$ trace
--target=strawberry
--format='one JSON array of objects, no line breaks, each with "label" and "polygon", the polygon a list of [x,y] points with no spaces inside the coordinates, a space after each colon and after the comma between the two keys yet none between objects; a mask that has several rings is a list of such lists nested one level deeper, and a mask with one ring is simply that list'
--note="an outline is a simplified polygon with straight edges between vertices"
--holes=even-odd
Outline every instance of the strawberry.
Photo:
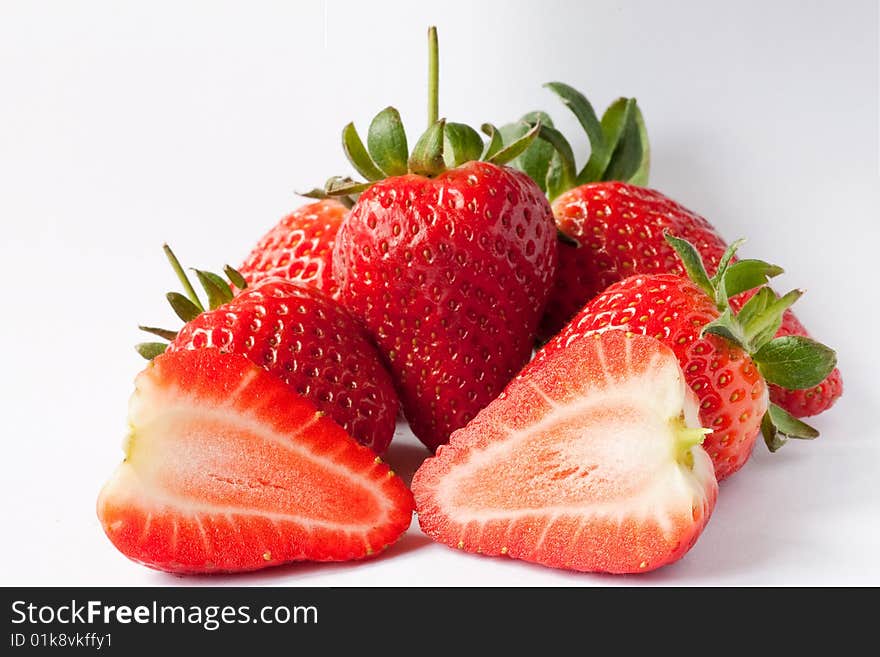
[{"label": "strawberry", "polygon": [[336,235],[342,222],[348,213],[348,208],[336,199],[325,199],[306,204],[285,217],[262,237],[238,270],[250,286],[268,277],[277,277],[312,286],[335,298],[337,294],[337,288],[332,273],[332,253]]},{"label": "strawberry", "polygon": [[[383,366],[380,355],[364,333],[362,328],[341,305],[314,288],[275,278],[264,279],[249,288],[234,269],[226,268],[232,283],[244,291],[233,298],[228,284],[217,275],[197,270],[196,274],[209,296],[209,309],[205,310],[174,255],[166,245],[166,252],[190,297],[175,293],[168,295],[175,311],[187,324],[178,332],[142,327],[148,331],[170,339],[169,351],[212,349],[243,355],[273,374],[325,412],[359,442],[382,454],[393,437],[399,404],[390,376]],[[145,357],[152,357],[166,349],[166,344],[146,343],[137,347]]]},{"label": "strawberry", "polygon": [[699,426],[697,403],[671,350],[653,338],[619,331],[609,331],[550,350],[528,365],[503,393],[416,471],[412,485],[421,529],[435,540],[469,552],[520,559],[558,568],[615,573],[648,572],[679,559],[692,547],[708,521],[717,499],[717,484],[709,457],[699,445],[706,431]]},{"label": "strawberry", "polygon": [[[432,450],[447,440],[452,431],[464,425],[501,390],[530,357],[538,323],[553,280],[556,262],[556,237],[550,207],[540,189],[524,174],[501,165],[524,150],[537,134],[535,129],[504,149],[492,126],[483,126],[491,138],[486,145],[470,126],[437,120],[435,94],[433,116],[426,131],[409,156],[406,135],[396,109],[387,107],[371,123],[367,150],[351,123],[343,130],[343,144],[351,162],[369,182],[358,184],[329,182],[327,193],[361,193],[339,232],[334,250],[334,270],[339,281],[341,301],[363,322],[389,362],[405,414],[415,435]],[[436,38],[432,42],[432,59],[436,58]]]},{"label": "strawberry", "polygon": [[370,450],[357,444],[343,429],[279,379],[241,355],[222,353],[218,350],[180,350],[157,356],[137,378],[129,409],[130,432],[125,444],[125,459],[99,493],[97,514],[109,539],[126,557],[153,568],[176,573],[247,571],[298,560],[335,561],[361,559],[395,542],[411,523],[412,497],[404,484]]},{"label": "strawberry", "polygon": [[568,190],[555,199],[552,206],[558,229],[577,244],[560,242],[559,274],[541,326],[542,334],[546,339],[556,334],[583,306],[610,285],[631,275],[669,273],[684,277],[685,270],[675,251],[664,239],[664,231],[685,239],[697,248],[709,273],[714,273],[727,245],[708,221],[660,193],[650,189],[616,181],[583,184]]},{"label": "strawberry", "polygon": [[[559,272],[538,332],[544,341],[559,331],[576,312],[608,286],[632,274],[685,273],[681,263],[663,237],[664,230],[691,242],[700,252],[708,272],[713,275],[727,244],[707,220],[657,191],[640,186],[648,183],[649,147],[644,121],[634,99],[618,99],[605,113],[600,122],[588,100],[575,89],[558,82],[546,85],[571,108],[589,136],[591,156],[582,170],[576,174],[571,148],[561,134],[552,130],[550,119],[539,112],[526,115],[518,124],[502,127],[502,132],[514,137],[528,129],[538,115],[545,125],[543,129],[557,149],[544,141],[534,143],[512,163],[532,176],[549,195],[561,238],[559,249]],[[843,391],[840,372],[835,369],[826,380],[809,390],[792,391],[776,385],[770,387],[771,399],[796,417],[818,414],[830,407]],[[779,335],[810,336],[791,312],[786,312]],[[730,300],[735,307],[741,307],[747,298]]]},{"label": "strawberry", "polygon": [[[797,390],[792,390],[773,384],[769,386],[770,398],[773,402],[795,417],[801,418],[817,415],[829,409],[843,393],[842,375],[836,367],[825,379],[818,384],[810,388]],[[776,337],[793,336],[801,336],[810,337],[810,334],[791,311],[786,311]],[[751,298],[752,292],[747,292],[731,299],[731,305],[735,308],[740,308]]]},{"label": "strawberry", "polygon": [[[690,241],[700,253],[710,274],[714,273],[727,244],[706,220],[657,191],[620,182],[601,182],[581,185],[562,194],[552,204],[558,228],[579,245],[559,242],[559,274],[542,323],[542,334],[546,337],[554,334],[577,309],[612,283],[632,274],[650,274],[666,272],[681,275],[685,273],[681,261],[663,238],[663,232],[667,230]],[[830,407],[843,391],[839,369],[834,369],[825,380],[809,390],[792,391],[775,385],[770,387],[771,399],[794,416],[801,417],[818,414]],[[791,311],[785,312],[778,336],[797,335],[810,336]],[[744,295],[730,299],[735,308],[741,307],[750,296]],[[783,271],[776,268],[774,275]]]},{"label": "strawberry", "polygon": [[608,329],[622,329],[656,337],[675,352],[689,385],[700,401],[700,424],[713,430],[702,445],[714,462],[716,478],[720,481],[740,469],[750,456],[757,434],[763,430],[766,444],[775,452],[788,438],[815,438],[818,433],[774,404],[768,404],[766,381],[792,388],[807,388],[826,377],[837,362],[833,351],[805,337],[775,337],[784,312],[801,294],[798,290],[779,298],[768,287],[761,287],[736,316],[728,304],[728,296],[763,285],[779,268],[754,259],[732,263],[738,241],[721,256],[715,276],[710,279],[693,244],[666,234],[666,241],[679,255],[691,279],[671,274],[635,275],[613,284],[586,305],[536,357],[537,361],[567,347],[573,342]]}]

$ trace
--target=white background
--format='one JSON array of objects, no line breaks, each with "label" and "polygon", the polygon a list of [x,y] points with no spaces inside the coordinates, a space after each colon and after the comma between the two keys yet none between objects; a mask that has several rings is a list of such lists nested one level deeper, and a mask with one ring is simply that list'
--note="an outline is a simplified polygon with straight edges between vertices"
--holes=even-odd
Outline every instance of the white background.
[{"label": "white background", "polygon": [[[121,3],[1,1],[0,8],[0,266],[5,293],[0,318],[0,463],[2,518],[0,585],[165,585],[169,584],[356,585],[880,584],[880,437],[878,433],[876,268],[878,240],[878,7],[876,2],[442,2]],[[431,543],[416,527],[382,557],[361,564],[297,565],[236,578],[174,578],[128,562],[105,539],[94,513],[95,494],[121,457],[127,398],[142,362],[132,349],[137,323],[174,324],[162,296],[176,284],[159,248],[168,239],[188,264],[211,268],[240,261],[257,238],[300,200],[292,194],[348,169],[338,142],[341,127],[352,118],[364,129],[375,112],[392,102],[402,110],[413,140],[425,123],[425,27],[439,25],[441,49],[441,114],[460,121],[501,123],[534,108],[547,108],[583,155],[586,143],[560,104],[540,84],[557,78],[582,88],[601,109],[619,95],[637,95],[647,120],[653,149],[652,185],[708,217],[728,239],[749,236],[744,253],[777,261],[788,269],[781,285],[808,287],[798,313],[815,335],[837,348],[847,393],[834,410],[814,422],[824,435],[815,443],[793,444],[772,457],[761,444],[744,470],[723,484],[716,512],[698,544],[680,563],[650,575],[624,578],[569,574],[520,563],[464,555]],[[425,453],[402,435],[388,458],[406,476]]]}]

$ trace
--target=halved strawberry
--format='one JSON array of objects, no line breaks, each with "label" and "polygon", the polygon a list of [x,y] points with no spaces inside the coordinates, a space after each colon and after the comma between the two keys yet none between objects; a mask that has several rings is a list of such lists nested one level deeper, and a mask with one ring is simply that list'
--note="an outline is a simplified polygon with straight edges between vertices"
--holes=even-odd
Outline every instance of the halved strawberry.
[{"label": "halved strawberry", "polygon": [[279,379],[238,354],[222,354],[216,350],[195,350],[161,354],[138,376],[129,411],[130,432],[125,445],[125,459],[98,495],[97,513],[108,537],[123,554],[144,565],[171,572],[188,573],[252,570],[297,560],[334,561],[360,559],[391,545],[410,525],[413,500],[405,485],[368,448],[358,445],[343,429]]},{"label": "halved strawberry", "polygon": [[610,330],[573,343],[529,364],[501,395],[421,466],[412,482],[421,529],[436,540],[471,552],[512,557],[559,568],[617,573],[645,572],[679,559],[695,543],[714,507],[718,489],[711,460],[699,445],[706,431],[699,426],[697,403],[671,350],[653,338]]}]

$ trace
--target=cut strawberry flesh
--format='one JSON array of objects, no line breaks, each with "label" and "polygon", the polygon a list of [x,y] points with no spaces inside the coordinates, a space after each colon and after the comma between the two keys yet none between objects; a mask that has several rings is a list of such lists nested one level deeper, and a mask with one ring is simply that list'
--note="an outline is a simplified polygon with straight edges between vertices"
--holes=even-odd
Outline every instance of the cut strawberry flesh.
[{"label": "cut strawberry flesh", "polygon": [[369,449],[361,446],[307,400],[242,356],[198,350],[169,353],[156,359],[138,378],[130,406],[131,431],[126,444],[126,458],[99,495],[98,514],[110,539],[128,557],[152,567],[177,572],[245,571],[294,560],[341,560],[362,558],[391,544],[409,525],[412,508],[410,492]]},{"label": "cut strawberry flesh", "polygon": [[421,467],[413,481],[420,524],[429,536],[458,548],[485,554],[502,554],[551,566],[593,571],[642,572],[678,559],[696,539],[713,509],[717,487],[710,458],[698,445],[704,433],[698,422],[698,408],[672,351],[654,339],[611,331],[573,344],[533,367],[529,365],[503,394]]}]

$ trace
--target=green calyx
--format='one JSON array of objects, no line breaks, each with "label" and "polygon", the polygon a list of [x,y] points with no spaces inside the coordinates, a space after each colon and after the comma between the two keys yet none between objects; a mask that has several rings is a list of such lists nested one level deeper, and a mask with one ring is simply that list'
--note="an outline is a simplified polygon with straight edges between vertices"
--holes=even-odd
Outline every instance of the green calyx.
[{"label": "green calyx", "polygon": [[334,177],[329,179],[322,188],[316,188],[302,194],[312,198],[336,197],[353,204],[359,194],[375,182],[390,177],[411,174],[433,177],[472,161],[484,161],[499,165],[506,164],[521,155],[538,139],[541,125],[530,126],[514,139],[505,141],[499,131],[490,124],[483,124],[482,131],[489,138],[485,141],[478,131],[466,124],[450,122],[439,116],[438,88],[439,82],[438,45],[436,28],[430,27],[428,33],[428,125],[410,152],[406,132],[398,110],[393,107],[386,107],[374,117],[368,128],[366,145],[352,122],[342,130],[342,145],[348,160],[364,181],[357,181],[350,178]]},{"label": "green calyx", "polygon": [[532,112],[525,115],[517,122],[502,126],[501,133],[507,139],[514,139],[541,123],[540,139],[532,144],[511,165],[521,170],[531,177],[548,196],[551,201],[568,189],[591,182],[618,180],[637,185],[647,185],[650,166],[650,148],[644,120],[635,98],[619,98],[608,107],[600,119],[591,104],[584,95],[572,87],[560,82],[550,82],[544,86],[555,93],[575,116],[586,134],[590,145],[589,157],[578,171],[572,147],[565,136],[553,127],[553,122],[545,112]]},{"label": "green calyx", "polygon": [[[784,312],[804,293],[797,289],[779,297],[767,284],[770,279],[784,272],[780,267],[758,260],[734,260],[735,253],[744,240],[737,240],[726,251],[720,260],[716,273],[710,278],[696,248],[685,240],[673,236],[667,232],[663,235],[679,256],[690,279],[712,299],[721,314],[702,329],[702,334],[712,334],[728,340],[748,353],[767,382],[792,390],[810,388],[822,382],[836,366],[836,354],[832,349],[810,338],[803,336],[775,337],[782,323]],[[762,422],[762,432],[770,451],[777,451],[789,438],[814,439],[820,434],[814,429],[771,402]],[[756,288],[757,292],[735,314],[729,302],[729,298]]]},{"label": "green calyx", "polygon": [[[192,321],[207,309],[213,310],[233,299],[231,284],[242,291],[248,285],[242,275],[236,270],[228,265],[224,266],[225,279],[220,275],[207,271],[194,269],[193,271],[207,299],[207,304],[202,302],[179,261],[169,246],[165,244],[163,249],[169,262],[184,290],[184,294],[174,291],[167,293],[166,297],[176,315],[184,322]],[[176,331],[148,326],[139,326],[140,330],[165,340],[165,342],[146,342],[135,345],[136,351],[147,360],[151,360],[165,351],[168,342],[172,341],[178,336]]]}]

